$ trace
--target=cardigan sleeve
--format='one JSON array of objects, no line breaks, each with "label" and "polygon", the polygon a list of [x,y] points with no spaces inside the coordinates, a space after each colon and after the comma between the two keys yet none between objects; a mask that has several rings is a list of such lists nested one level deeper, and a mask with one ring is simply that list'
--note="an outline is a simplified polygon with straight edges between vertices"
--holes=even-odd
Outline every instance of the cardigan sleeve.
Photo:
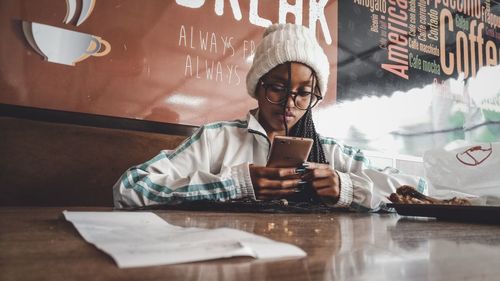
[{"label": "cardigan sleeve", "polygon": [[113,190],[114,204],[116,208],[144,206],[162,204],[174,201],[212,200],[217,201],[226,201],[231,199],[250,198],[256,198],[252,187],[248,163],[242,163],[229,167],[223,166],[218,171],[212,172],[209,137],[205,127],[201,127],[197,131],[174,150],[164,150],[152,159],[142,164],[129,168],[114,185]]}]

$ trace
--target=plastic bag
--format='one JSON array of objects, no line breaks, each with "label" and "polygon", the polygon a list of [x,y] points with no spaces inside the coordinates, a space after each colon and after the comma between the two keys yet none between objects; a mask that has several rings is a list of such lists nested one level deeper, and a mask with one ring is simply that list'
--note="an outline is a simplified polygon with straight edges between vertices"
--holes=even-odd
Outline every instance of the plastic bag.
[{"label": "plastic bag", "polygon": [[500,205],[500,143],[481,143],[467,144],[456,142],[443,148],[430,150],[425,153],[423,159],[425,176],[429,185],[429,195],[440,198],[453,196],[466,197],[471,198],[474,205]]}]

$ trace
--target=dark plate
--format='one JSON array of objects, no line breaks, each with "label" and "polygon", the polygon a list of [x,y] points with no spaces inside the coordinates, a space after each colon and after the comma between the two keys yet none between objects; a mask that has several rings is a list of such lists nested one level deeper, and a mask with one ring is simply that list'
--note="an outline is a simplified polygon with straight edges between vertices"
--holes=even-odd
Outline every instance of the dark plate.
[{"label": "dark plate", "polygon": [[387,204],[387,206],[396,210],[398,214],[405,216],[432,217],[439,219],[445,220],[462,221],[484,223],[489,223],[500,224],[500,206],[468,206],[446,205],[415,204]]}]

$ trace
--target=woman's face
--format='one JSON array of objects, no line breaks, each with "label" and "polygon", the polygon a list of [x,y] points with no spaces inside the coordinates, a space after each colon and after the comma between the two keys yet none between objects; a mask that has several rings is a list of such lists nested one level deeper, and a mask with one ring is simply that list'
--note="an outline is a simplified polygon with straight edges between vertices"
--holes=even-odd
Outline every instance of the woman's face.
[{"label": "woman's face", "polygon": [[[269,136],[272,135],[283,135],[285,130],[284,121],[285,119],[289,130],[292,128],[306,112],[297,108],[294,104],[292,96],[290,94],[286,102],[286,105],[270,103],[266,98],[266,90],[259,82],[256,92],[259,108],[259,120]],[[312,91],[313,76],[310,68],[304,64],[291,62],[291,75],[290,88],[292,92],[303,91]],[[287,88],[288,82],[288,64],[282,64],[277,66],[264,75],[261,79],[265,84],[272,84]]]}]

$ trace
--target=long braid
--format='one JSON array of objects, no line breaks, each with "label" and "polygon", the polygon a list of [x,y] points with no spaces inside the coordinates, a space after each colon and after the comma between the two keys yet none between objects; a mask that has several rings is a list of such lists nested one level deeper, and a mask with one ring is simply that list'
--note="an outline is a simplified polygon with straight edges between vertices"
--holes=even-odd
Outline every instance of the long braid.
[{"label": "long braid", "polygon": [[[319,135],[316,131],[312,116],[311,108],[309,108],[302,117],[292,128],[288,128],[285,119],[284,122],[286,135],[297,137],[311,138],[314,142],[310,153],[307,160],[309,162],[322,163],[327,164],[325,155]],[[302,191],[287,197],[288,200],[299,202],[306,202],[317,203],[321,202],[318,195],[309,182]],[[313,71],[312,76],[313,89],[321,95],[319,87],[316,83],[316,76]],[[289,74],[288,79],[288,87],[290,90],[291,76],[291,68],[289,64],[288,70]],[[284,110],[286,110],[286,103],[284,106]]]},{"label": "long braid", "polygon": [[[285,136],[288,136],[289,134],[289,129],[286,120],[286,112],[288,97],[283,104],[283,122],[285,129]],[[288,74],[287,79],[287,89],[291,90],[291,63],[289,62],[287,62],[287,70]]]},{"label": "long braid", "polygon": [[308,109],[304,115],[290,131],[290,136],[310,138],[314,140],[314,143],[310,154],[308,158],[309,162],[323,163],[327,163],[323,148],[320,139],[319,135],[316,131],[314,123],[312,117],[311,109]]},{"label": "long braid", "polygon": [[[320,139],[319,135],[316,131],[314,123],[312,117],[312,112],[310,107],[303,116],[293,127],[289,132],[291,136],[300,137],[310,138],[314,140],[313,146],[310,154],[308,158],[309,162],[323,163],[327,163],[323,148]],[[321,94],[319,87],[316,82],[316,75],[313,71],[312,75],[313,85],[314,90]]]}]

